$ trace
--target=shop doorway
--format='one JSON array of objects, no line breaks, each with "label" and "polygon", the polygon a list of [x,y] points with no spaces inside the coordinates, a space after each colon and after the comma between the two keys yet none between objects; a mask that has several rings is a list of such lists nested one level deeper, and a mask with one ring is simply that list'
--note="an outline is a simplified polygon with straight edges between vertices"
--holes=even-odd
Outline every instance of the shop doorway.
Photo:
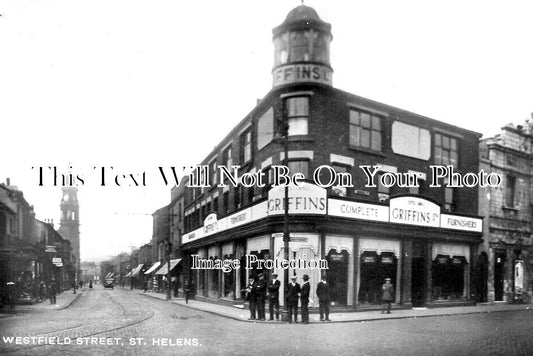
[{"label": "shop doorway", "polygon": [[419,307],[424,305],[426,301],[426,272],[425,259],[421,257],[412,257],[412,265],[411,288],[411,298],[413,307]]},{"label": "shop doorway", "polygon": [[495,300],[498,301],[504,301],[504,282],[505,272],[504,268],[506,256],[505,251],[498,250],[495,253],[494,280],[494,284]]},{"label": "shop doorway", "polygon": [[341,253],[337,253],[335,249],[331,249],[326,257],[329,269],[327,271],[327,282],[329,285],[330,295],[330,299],[333,305],[339,305],[343,306],[347,305],[348,272],[349,253],[345,250],[341,251]]},{"label": "shop doorway", "polygon": [[392,283],[396,289],[397,266],[398,260],[393,252],[384,252],[379,255],[373,251],[366,251],[361,255],[360,276],[359,301],[360,304],[372,304],[376,305],[381,303],[381,289],[384,282],[385,278],[391,278]]},{"label": "shop doorway", "polygon": [[487,295],[488,293],[488,257],[486,253],[482,252],[479,257],[477,261],[476,276],[476,299],[478,303],[483,303],[488,301]]}]

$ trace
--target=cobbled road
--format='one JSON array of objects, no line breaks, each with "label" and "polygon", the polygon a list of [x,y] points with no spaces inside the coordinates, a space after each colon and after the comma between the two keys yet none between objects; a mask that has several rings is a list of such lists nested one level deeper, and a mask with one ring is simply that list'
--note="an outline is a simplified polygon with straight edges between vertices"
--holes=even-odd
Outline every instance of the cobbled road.
[{"label": "cobbled road", "polygon": [[[17,355],[371,355],[533,355],[533,311],[505,312],[411,319],[385,320],[360,323],[292,324],[245,323],[202,312],[126,290],[106,290],[95,288],[84,292],[69,308],[61,310],[34,310],[30,313],[21,314],[0,318],[0,354]],[[15,337],[20,337],[17,345]]]}]

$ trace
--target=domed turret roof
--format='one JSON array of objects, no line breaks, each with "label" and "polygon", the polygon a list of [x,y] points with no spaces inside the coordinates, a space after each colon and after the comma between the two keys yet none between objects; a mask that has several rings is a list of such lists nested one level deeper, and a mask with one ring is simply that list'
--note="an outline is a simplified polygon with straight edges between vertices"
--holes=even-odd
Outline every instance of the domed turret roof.
[{"label": "domed turret roof", "polygon": [[273,33],[274,37],[275,37],[282,33],[287,31],[296,30],[315,29],[324,31],[329,32],[331,31],[331,25],[321,20],[318,15],[316,11],[312,8],[308,6],[304,5],[300,5],[289,12],[285,20],[282,24],[278,26],[273,29]]}]

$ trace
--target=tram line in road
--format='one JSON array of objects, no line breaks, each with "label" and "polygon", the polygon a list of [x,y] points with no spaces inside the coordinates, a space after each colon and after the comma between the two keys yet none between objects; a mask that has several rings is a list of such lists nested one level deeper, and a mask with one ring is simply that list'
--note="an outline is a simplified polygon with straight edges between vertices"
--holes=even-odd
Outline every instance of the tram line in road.
[{"label": "tram line in road", "polygon": [[[112,310],[118,309],[119,313],[112,313],[104,319],[100,319],[77,325],[73,325],[45,333],[39,332],[33,334],[29,333],[24,336],[26,339],[21,340],[22,344],[18,343],[3,343],[4,350],[0,350],[2,354],[12,354],[21,353],[25,354],[29,351],[35,349],[40,349],[47,346],[52,347],[63,345],[73,344],[77,342],[81,342],[85,344],[102,341],[96,336],[106,333],[112,332],[130,327],[144,322],[150,319],[154,316],[154,312],[148,309],[145,304],[130,299],[126,300],[121,299],[112,292],[106,291],[95,291],[95,292],[104,294],[107,301],[113,304]],[[82,296],[66,310],[70,312],[76,312],[76,308],[80,307],[80,303],[86,302],[86,296]]]}]

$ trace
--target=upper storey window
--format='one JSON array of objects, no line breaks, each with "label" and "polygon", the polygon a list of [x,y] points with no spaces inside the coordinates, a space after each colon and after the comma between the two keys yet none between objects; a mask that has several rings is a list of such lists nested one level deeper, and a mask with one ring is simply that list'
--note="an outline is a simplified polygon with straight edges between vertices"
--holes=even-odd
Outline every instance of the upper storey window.
[{"label": "upper storey window", "polygon": [[451,165],[457,168],[458,160],[458,150],[457,139],[440,133],[435,133],[434,140],[434,154],[435,164],[446,165]]},{"label": "upper storey window", "polygon": [[289,128],[289,136],[298,135],[307,135],[308,133],[309,100],[309,97],[305,96],[301,96],[299,97],[291,97],[286,99],[286,103],[287,117]]},{"label": "upper storey window", "polygon": [[241,155],[241,164],[244,164],[250,161],[252,157],[252,146],[251,133],[251,129],[248,129],[242,133],[240,137]]},{"label": "upper storey window", "polygon": [[381,117],[365,112],[352,109],[350,111],[350,145],[352,146],[365,148],[376,151],[382,151],[382,128]]}]

